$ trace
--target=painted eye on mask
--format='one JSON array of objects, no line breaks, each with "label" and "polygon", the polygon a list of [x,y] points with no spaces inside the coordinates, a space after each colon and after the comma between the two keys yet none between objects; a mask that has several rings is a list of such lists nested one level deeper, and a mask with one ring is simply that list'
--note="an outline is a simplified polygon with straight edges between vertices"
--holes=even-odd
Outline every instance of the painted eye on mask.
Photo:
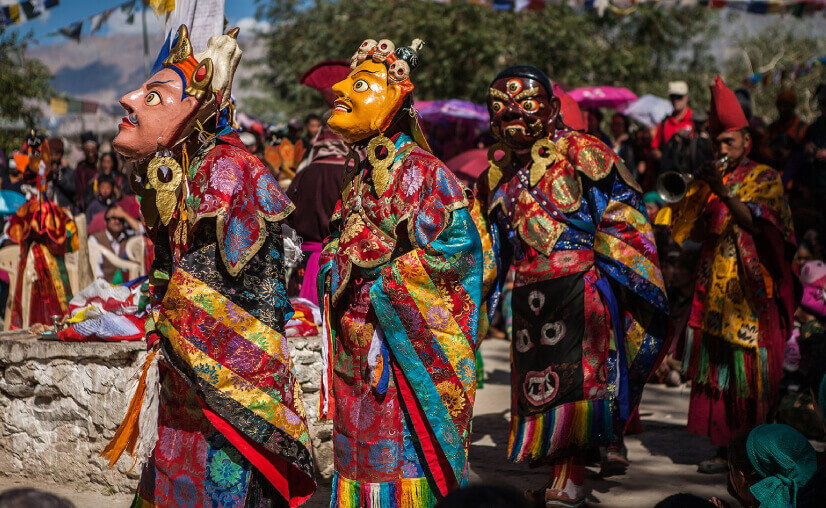
[{"label": "painted eye on mask", "polygon": [[503,109],[503,103],[499,101],[493,101],[491,105],[491,108],[494,113],[497,113]]},{"label": "painted eye on mask", "polygon": [[512,79],[514,80],[509,80],[506,84],[507,89],[510,94],[514,95],[518,93],[522,90],[523,86],[521,81],[516,79]]},{"label": "painted eye on mask", "polygon": [[539,104],[536,100],[532,99],[527,99],[529,100],[526,100],[521,103],[521,107],[527,112],[536,112],[538,109]]},{"label": "painted eye on mask", "polygon": [[145,101],[146,105],[152,106],[157,105],[161,103],[161,97],[159,93],[154,91],[146,95]]},{"label": "painted eye on mask", "polygon": [[368,83],[364,80],[357,80],[353,85],[353,90],[357,92],[363,92],[367,90],[368,88]]}]

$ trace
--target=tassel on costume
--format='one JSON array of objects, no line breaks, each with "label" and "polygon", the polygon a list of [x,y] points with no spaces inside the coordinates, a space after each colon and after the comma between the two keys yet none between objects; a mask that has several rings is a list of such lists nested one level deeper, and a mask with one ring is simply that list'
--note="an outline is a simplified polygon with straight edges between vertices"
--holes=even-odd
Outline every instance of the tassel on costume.
[{"label": "tassel on costume", "polygon": [[148,354],[141,369],[134,391],[125,416],[112,439],[99,455],[107,459],[111,468],[115,465],[124,452],[128,452],[133,459],[133,467],[137,462],[147,459],[153,450],[158,438],[157,425],[160,379],[159,380],[158,351],[154,350]]},{"label": "tassel on costume", "polygon": [[330,297],[325,295],[322,299],[323,304],[321,333],[322,337],[322,362],[323,366],[320,393],[318,405],[319,420],[332,418],[332,382],[334,355],[334,333],[330,326],[331,312]]},{"label": "tassel on costume", "polygon": [[427,508],[435,505],[436,499],[430,487],[426,478],[405,478],[394,481],[378,483],[360,482],[343,478],[336,472],[333,477],[331,506],[335,508]]},{"label": "tassel on costume", "polygon": [[583,448],[610,444],[613,440],[613,401],[609,399],[579,401],[563,404],[544,413],[528,416],[513,414],[508,447],[508,456],[510,461],[536,460],[548,456],[565,447],[571,445]]}]

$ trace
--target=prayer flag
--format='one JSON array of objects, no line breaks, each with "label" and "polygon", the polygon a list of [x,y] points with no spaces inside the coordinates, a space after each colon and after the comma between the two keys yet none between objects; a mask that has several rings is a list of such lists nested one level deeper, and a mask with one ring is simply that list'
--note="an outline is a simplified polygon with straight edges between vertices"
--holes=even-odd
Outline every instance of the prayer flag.
[{"label": "prayer flag", "polygon": [[83,21],[80,21],[63,28],[59,29],[58,32],[68,38],[73,39],[77,42],[80,42]]},{"label": "prayer flag", "polygon": [[7,6],[8,12],[8,17],[12,23],[19,23],[21,19],[20,14],[20,4],[17,3]]},{"label": "prayer flag", "polygon": [[69,98],[67,102],[68,102],[68,108],[67,108],[69,113],[81,113],[82,111],[82,102],[74,99]]},{"label": "prayer flag", "polygon": [[165,14],[174,10],[175,8],[175,0],[149,0],[149,4],[154,13],[158,16]]},{"label": "prayer flag", "polygon": [[54,97],[51,97],[50,104],[52,112],[56,114],[66,114],[68,111],[68,104],[66,100]]},{"label": "prayer flag", "polygon": [[96,17],[97,19],[92,22],[92,28],[91,33],[96,33],[109,18],[115,9],[113,8],[105,11],[97,16]]},{"label": "prayer flag", "polygon": [[43,0],[28,0],[21,3],[22,8],[26,15],[26,19],[32,19],[37,17],[41,15],[46,8]]},{"label": "prayer flag", "polygon": [[82,113],[87,114],[93,114],[97,113],[98,103],[91,101],[82,101]]}]

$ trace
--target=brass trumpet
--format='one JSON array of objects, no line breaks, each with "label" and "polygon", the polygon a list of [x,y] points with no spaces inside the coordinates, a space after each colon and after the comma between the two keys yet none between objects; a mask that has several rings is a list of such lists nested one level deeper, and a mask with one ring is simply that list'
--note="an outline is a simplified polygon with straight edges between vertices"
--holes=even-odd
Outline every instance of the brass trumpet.
[{"label": "brass trumpet", "polygon": [[[670,204],[679,202],[685,197],[691,184],[695,178],[694,173],[685,173],[674,171],[668,171],[658,176],[655,187],[657,193],[663,201]],[[729,159],[727,155],[714,162],[715,166],[720,170],[724,169],[728,165]]]}]

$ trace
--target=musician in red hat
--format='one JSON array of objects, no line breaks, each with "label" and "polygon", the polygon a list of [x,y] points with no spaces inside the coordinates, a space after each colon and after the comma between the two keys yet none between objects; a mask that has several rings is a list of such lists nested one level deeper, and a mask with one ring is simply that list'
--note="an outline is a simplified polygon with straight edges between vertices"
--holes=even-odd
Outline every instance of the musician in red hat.
[{"label": "musician in red hat", "polygon": [[725,450],[731,439],[745,430],[765,421],[778,396],[785,341],[791,330],[794,298],[791,265],[795,242],[791,216],[778,171],[748,159],[751,142],[746,117],[733,92],[717,77],[712,87],[709,126],[716,160],[701,167],[685,198],[674,206],[672,235],[684,248],[689,240],[700,243],[694,295],[680,345],[688,376],[693,380],[688,421],[688,432],[710,436],[712,444],[719,447],[717,456],[700,464],[700,472],[717,473],[726,471]]}]

